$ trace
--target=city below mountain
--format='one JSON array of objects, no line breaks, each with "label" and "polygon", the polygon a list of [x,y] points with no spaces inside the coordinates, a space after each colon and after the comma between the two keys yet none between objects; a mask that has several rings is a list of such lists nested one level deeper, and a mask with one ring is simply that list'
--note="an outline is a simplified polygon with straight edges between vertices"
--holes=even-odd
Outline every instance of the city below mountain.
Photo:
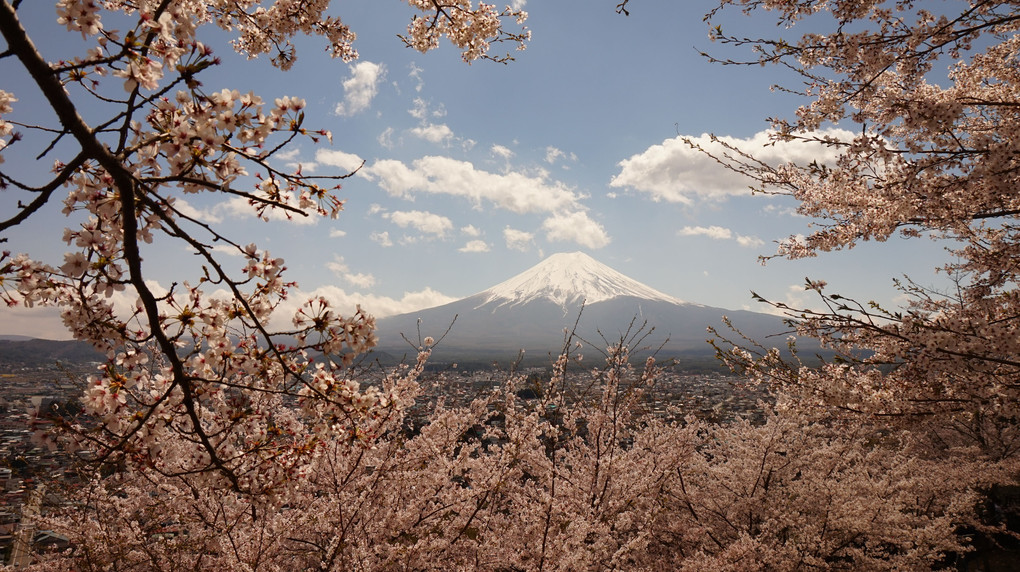
[{"label": "city below mountain", "polygon": [[[732,311],[687,302],[663,293],[630,278],[580,252],[554,254],[535,266],[485,291],[449,304],[378,320],[379,344],[375,353],[396,356],[413,354],[420,339],[430,336],[440,341],[432,356],[439,361],[475,360],[511,360],[523,349],[526,356],[547,358],[562,351],[566,332],[575,332],[575,341],[582,341],[601,349],[639,331],[651,333],[631,349],[645,352],[658,350],[658,355],[668,357],[704,357],[714,353],[707,340],[713,337],[706,328],[717,327],[723,335],[733,334],[722,323],[724,315],[749,338],[767,342],[766,338],[790,330],[776,315],[745,311]],[[774,344],[785,345],[785,340],[772,338]]]}]

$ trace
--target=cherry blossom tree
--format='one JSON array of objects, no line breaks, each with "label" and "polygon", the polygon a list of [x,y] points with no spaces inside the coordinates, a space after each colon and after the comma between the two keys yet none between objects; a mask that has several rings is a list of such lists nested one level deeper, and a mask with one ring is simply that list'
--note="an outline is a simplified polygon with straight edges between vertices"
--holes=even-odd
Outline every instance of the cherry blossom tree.
[{"label": "cherry blossom tree", "polygon": [[[28,142],[16,128],[50,143],[39,149],[40,160],[57,154],[49,181],[31,184],[0,173],[3,188],[25,196],[14,214],[0,223],[0,233],[59,201],[58,190],[69,189],[62,200],[63,212],[85,221],[63,233],[71,250],[60,265],[49,265],[23,254],[0,256],[0,295],[7,304],[57,305],[70,332],[108,354],[104,372],[89,380],[85,395],[86,410],[99,421],[98,430],[80,433],[90,447],[98,447],[104,461],[152,466],[165,475],[206,474],[212,485],[253,493],[272,489],[300,466],[301,454],[325,431],[346,430],[370,441],[370,425],[389,419],[402,404],[401,389],[360,388],[343,373],[354,357],[374,345],[373,319],[360,310],[342,317],[323,299],[310,300],[294,315],[292,330],[268,331],[268,318],[293,285],[284,280],[284,261],[253,245],[238,243],[178,207],[181,196],[209,192],[242,198],[263,218],[276,211],[289,216],[339,216],[343,203],[335,194],[343,176],[314,177],[275,168],[270,159],[297,139],[331,139],[330,133],[304,128],[304,100],[286,96],[268,104],[257,95],[229,90],[206,92],[197,77],[218,62],[210,47],[197,40],[196,29],[210,24],[237,34],[232,47],[246,56],[270,55],[275,66],[288,69],[296,57],[291,39],[298,34],[323,36],[331,56],[347,61],[355,59],[354,35],[339,18],[327,13],[328,1],[229,2],[219,1],[57,1],[55,23],[93,43],[86,55],[73,54],[53,64],[44,60],[18,15],[39,5],[5,0],[0,7],[0,28],[7,46],[0,58],[21,64],[35,84],[0,93],[0,132],[5,149]],[[524,21],[526,13],[463,1],[453,3],[409,2],[416,13],[404,41],[425,52],[445,36],[462,49],[465,61],[486,58],[492,41],[515,41],[522,47],[528,33],[503,31],[504,20]],[[185,243],[204,261],[194,278],[160,292],[145,279],[142,250],[157,234]],[[54,111],[51,126],[16,121],[18,91],[28,98],[40,94]],[[247,262],[238,270],[218,261],[213,243],[235,249]],[[134,311],[118,315],[110,296],[121,290],[138,296]],[[315,421],[308,426],[283,411],[282,401],[295,398]],[[176,441],[183,449],[166,456],[163,450]],[[213,287],[230,293],[225,297],[209,295]],[[327,356],[313,364],[309,351]]]},{"label": "cherry blossom tree", "polygon": [[[331,140],[331,133],[305,128],[304,100],[287,96],[268,103],[256,94],[205,90],[198,78],[219,63],[211,47],[198,40],[198,28],[211,25],[235,34],[233,48],[247,57],[267,56],[284,71],[295,61],[295,35],[322,36],[331,56],[348,62],[356,57],[353,32],[328,10],[329,1],[59,0],[53,26],[79,35],[91,48],[50,63],[37,49],[32,37],[58,30],[27,30],[21,15],[42,8],[36,3],[7,0],[0,3],[0,30],[5,42],[0,61],[23,68],[32,83],[0,89],[0,151],[36,144],[37,159],[53,165],[50,178],[38,183],[0,172],[0,187],[19,196],[16,209],[0,222],[0,234],[49,209],[62,208],[72,223],[62,236],[71,249],[61,263],[36,260],[29,254],[0,253],[0,299],[10,305],[57,306],[74,338],[87,341],[108,356],[103,370],[88,379],[82,399],[90,422],[67,427],[75,445],[98,453],[98,464],[132,476],[119,492],[108,491],[115,481],[98,480],[113,510],[137,479],[183,491],[231,491],[243,511],[256,515],[299,478],[323,439],[338,440],[351,448],[367,447],[397,421],[417,390],[414,379],[420,367],[364,388],[348,372],[355,357],[375,344],[373,318],[361,310],[344,317],[322,299],[309,299],[292,318],[292,328],[271,332],[268,319],[295,284],[285,281],[283,260],[254,245],[234,241],[180,207],[184,196],[201,193],[243,198],[259,216],[338,216],[344,203],[335,195],[344,176],[309,176],[276,168],[271,159],[298,139]],[[523,23],[526,12],[467,2],[408,2],[415,14],[404,41],[421,52],[434,48],[443,35],[462,49],[465,60],[510,58],[488,54],[492,42],[511,42],[523,48],[529,32],[504,29],[504,22]],[[156,238],[179,241],[203,260],[191,277],[164,288],[147,281],[144,251]],[[42,97],[52,111],[51,123],[31,123],[18,118],[18,98]],[[220,261],[216,248],[235,249],[246,262],[235,268]],[[111,301],[116,292],[136,299],[133,309],[123,313]],[[107,529],[111,535],[139,535],[139,529]],[[219,514],[234,514],[225,504]]]},{"label": "cherry blossom tree", "polygon": [[[1015,2],[953,2],[934,13],[911,2],[787,2],[725,1],[719,9],[773,10],[780,24],[791,26],[809,18],[812,31],[798,40],[737,38],[715,27],[713,39],[727,45],[751,47],[756,55],[751,64],[780,65],[800,73],[808,102],[797,110],[796,118],[772,120],[776,140],[815,140],[833,149],[833,164],[768,166],[734,149],[732,167],[756,179],[762,192],[790,195],[799,202],[799,212],[816,220],[816,230],[807,236],[791,236],[777,254],[796,259],[853,247],[862,240],[884,241],[896,235],[910,239],[934,238],[947,244],[952,257],[941,269],[953,286],[942,292],[907,281],[899,284],[911,303],[902,311],[859,303],[825,291],[823,281],[808,281],[807,288],[819,291],[825,311],[800,310],[776,304],[799,320],[802,332],[820,338],[851,356],[858,349],[874,352],[863,364],[888,366],[887,371],[838,363],[815,372],[776,369],[774,353],[758,364],[786,381],[804,400],[887,417],[931,418],[996,459],[1017,455],[1018,357],[1016,307],[1018,230],[1016,113],[1020,82],[1018,21]],[[815,134],[825,124],[856,125],[859,135],[849,142]],[[828,33],[817,32],[830,19]]]},{"label": "cherry blossom tree", "polygon": [[[821,305],[812,310],[772,303],[791,317],[802,334],[815,337],[837,350],[839,359],[815,369],[784,361],[777,351],[764,348],[723,352],[733,366],[793,397],[790,406],[817,416],[867,418],[882,426],[910,432],[903,451],[913,459],[943,459],[945,470],[971,472],[978,490],[992,484],[981,480],[1000,469],[998,484],[1015,484],[1020,443],[1020,348],[1017,344],[1017,262],[1020,249],[1017,200],[1020,87],[1020,36],[1016,2],[959,1],[932,6],[910,1],[847,2],[724,0],[708,18],[718,21],[725,10],[772,16],[784,28],[810,30],[793,38],[750,38],[728,34],[722,25],[710,33],[722,52],[752,55],[711,58],[725,65],[775,65],[798,74],[800,85],[778,87],[806,98],[792,119],[772,119],[775,141],[814,141],[832,149],[832,163],[769,165],[755,159],[752,153],[730,147],[719,161],[755,180],[758,191],[796,198],[799,212],[815,220],[814,232],[785,240],[776,255],[796,259],[853,247],[861,242],[895,239],[942,241],[950,255],[942,268],[948,287],[938,290],[906,279],[896,283],[909,302],[902,309],[890,309],[831,293],[822,280],[808,280],[806,288],[817,291]],[[859,134],[850,141],[823,135],[825,126],[839,126]]]},{"label": "cherry blossom tree", "polygon": [[[803,74],[807,103],[791,121],[775,121],[777,139],[815,139],[834,148],[834,164],[768,166],[733,148],[731,166],[759,180],[762,191],[792,194],[822,225],[814,235],[789,240],[779,253],[796,258],[902,233],[952,241],[957,256],[947,267],[958,288],[946,295],[905,283],[915,302],[903,313],[860,305],[818,289],[830,312],[794,311],[802,330],[839,348],[843,360],[812,369],[784,362],[773,349],[727,351],[729,362],[776,391],[762,423],[712,424],[689,417],[670,422],[644,410],[663,367],[652,358],[635,367],[630,352],[644,342],[640,332],[600,348],[605,361],[590,367],[572,360],[571,338],[534,401],[517,397],[524,380],[511,373],[498,388],[463,407],[439,402],[411,418],[434,339],[423,339],[416,361],[369,380],[355,358],[374,344],[373,319],[362,311],[343,317],[323,299],[308,300],[282,332],[266,326],[289,291],[283,260],[223,234],[180,207],[184,197],[198,192],[243,198],[259,216],[339,216],[338,177],[313,177],[276,168],[272,158],[298,139],[328,140],[331,134],[305,127],[304,101],[290,96],[272,101],[230,90],[207,93],[198,79],[218,62],[210,48],[196,39],[200,25],[236,33],[233,48],[249,56],[267,55],[282,70],[293,65],[295,35],[322,35],[332,56],[352,60],[354,35],[322,0],[59,0],[56,23],[91,44],[89,52],[46,62],[19,16],[36,5],[1,0],[2,62],[23,66],[33,83],[0,91],[0,150],[42,142],[34,152],[54,165],[47,181],[31,183],[0,172],[0,185],[24,198],[1,233],[60,203],[74,224],[63,235],[72,252],[56,263],[5,252],[0,259],[0,297],[8,304],[57,306],[72,334],[105,352],[107,361],[82,391],[86,417],[66,421],[66,443],[96,453],[68,508],[39,516],[38,524],[69,536],[71,551],[40,557],[39,570],[550,569],[921,569],[948,565],[969,546],[961,527],[982,528],[975,509],[983,489],[1016,476],[1015,192],[1016,26],[1015,3],[957,2],[959,13],[929,14],[908,1],[722,0],[720,9],[771,10],[789,27],[809,17],[812,31],[795,42],[713,35],[721,44],[754,48],[756,63],[784,65]],[[465,1],[408,1],[416,14],[402,41],[425,52],[446,36],[468,61],[487,59],[493,42],[524,45],[523,12]],[[181,241],[203,261],[191,280],[160,288],[146,280],[145,248],[154,239]],[[41,95],[54,113],[49,125],[18,120],[18,99]],[[862,128],[853,142],[816,136],[823,124],[855,122]],[[222,244],[237,251],[245,262],[234,269],[216,256]],[[126,314],[112,303],[114,293],[138,299]],[[825,18],[834,18],[832,34],[820,34]],[[569,365],[588,368],[581,377],[568,375]],[[934,64],[959,59],[946,71]]]},{"label": "cherry blossom tree", "polygon": [[[256,497],[209,485],[191,475],[168,476],[144,466],[88,481],[79,506],[41,518],[38,524],[68,533],[76,543],[73,552],[42,559],[37,570],[128,570],[217,569],[233,570],[466,569],[560,570],[617,569],[747,570],[780,568],[921,569],[965,549],[964,539],[955,532],[972,510],[975,494],[961,472],[938,473],[937,462],[905,454],[894,435],[886,433],[877,447],[872,427],[858,421],[811,423],[785,409],[769,412],[764,423],[715,424],[692,419],[673,423],[642,408],[661,370],[653,358],[635,369],[623,344],[607,349],[604,362],[581,378],[566,374],[572,360],[565,351],[534,401],[517,398],[523,379],[512,374],[499,388],[466,406],[450,407],[439,401],[427,414],[418,432],[383,430],[370,447],[353,446],[351,437],[323,438],[288,484]],[[427,350],[415,365],[390,375],[390,382],[419,375]],[[187,452],[168,448],[168,457]],[[988,481],[1000,475],[985,471]]]}]

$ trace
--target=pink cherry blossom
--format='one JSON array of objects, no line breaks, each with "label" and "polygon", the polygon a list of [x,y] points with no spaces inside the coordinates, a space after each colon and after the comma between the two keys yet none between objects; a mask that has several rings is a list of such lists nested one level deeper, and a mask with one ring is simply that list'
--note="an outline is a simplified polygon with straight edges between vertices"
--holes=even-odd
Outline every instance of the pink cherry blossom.
[{"label": "pink cherry blossom", "polygon": [[[843,359],[813,367],[792,361],[776,348],[718,342],[722,359],[771,392],[758,422],[711,423],[672,411],[673,420],[648,413],[646,405],[668,365],[653,358],[631,360],[641,334],[586,349],[605,358],[588,366],[568,339],[533,401],[518,397],[527,380],[512,372],[467,405],[424,401],[422,386],[436,339],[426,337],[413,361],[386,371],[368,371],[356,360],[376,344],[374,318],[359,307],[347,316],[319,297],[307,300],[278,332],[268,326],[293,288],[283,258],[225,235],[183,209],[182,194],[226,194],[243,197],[258,216],[339,216],[341,174],[328,183],[277,167],[273,156],[304,137],[315,143],[325,133],[305,126],[307,103],[294,95],[267,101],[229,89],[206,94],[195,78],[218,63],[200,28],[213,25],[234,35],[233,48],[286,69],[294,63],[296,35],[321,36],[334,58],[353,60],[355,35],[321,0],[58,0],[56,27],[83,35],[83,56],[52,64],[33,48],[18,16],[30,3],[0,2],[0,27],[13,58],[36,70],[33,89],[61,118],[49,126],[16,121],[15,94],[0,90],[0,150],[15,139],[13,124],[60,140],[50,182],[42,187],[12,180],[12,189],[72,217],[63,237],[70,251],[52,266],[25,254],[0,253],[0,298],[5,304],[57,307],[70,333],[107,356],[82,389],[86,417],[64,420],[61,445],[85,449],[97,459],[61,507],[33,517],[35,526],[69,536],[75,550],[39,556],[36,570],[553,569],[561,570],[930,569],[970,549],[965,531],[993,532],[978,512],[983,490],[1015,482],[1020,454],[1017,213],[1018,3],[953,2],[934,14],[909,1],[722,0],[717,9],[772,14],[786,31],[811,20],[799,39],[751,39],[712,28],[711,38],[732,47],[751,47],[750,64],[781,64],[802,74],[805,103],[787,120],[774,120],[776,139],[812,139],[834,150],[833,164],[767,166],[733,148],[734,165],[768,192],[789,194],[820,225],[815,233],[786,242],[779,253],[797,259],[893,236],[949,238],[955,249],[945,268],[957,286],[948,295],[905,281],[909,305],[895,312],[830,294],[823,280],[806,281],[826,306],[822,312],[787,307],[801,334],[821,339]],[[414,15],[403,42],[425,52],[447,37],[466,61],[511,59],[489,53],[494,43],[526,44],[525,11],[464,0],[406,0]],[[147,282],[149,240],[179,240],[202,260],[164,291]],[[125,100],[102,97],[88,103],[113,111],[101,130],[76,113],[97,90],[65,90],[67,81],[126,88]],[[861,134],[848,142],[819,135],[822,125],[856,123]],[[32,205],[0,222],[6,228],[35,213]],[[236,250],[240,264],[221,258],[213,244]]]}]

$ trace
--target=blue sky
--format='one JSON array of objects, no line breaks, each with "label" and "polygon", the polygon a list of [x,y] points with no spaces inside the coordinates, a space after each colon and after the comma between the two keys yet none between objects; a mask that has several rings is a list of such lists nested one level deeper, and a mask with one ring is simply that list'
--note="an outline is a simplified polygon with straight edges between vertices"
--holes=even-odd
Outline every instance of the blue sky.
[{"label": "blue sky", "polygon": [[[220,36],[208,38],[224,64],[201,78],[209,91],[226,87],[255,91],[267,99],[287,94],[307,99],[306,126],[332,130],[333,144],[300,143],[278,162],[300,164],[305,173],[341,174],[364,160],[365,166],[338,193],[347,202],[339,220],[259,222],[219,198],[186,196],[189,206],[241,243],[254,242],[287,260],[289,278],[300,283],[299,300],[312,293],[327,295],[345,309],[357,303],[379,316],[428,307],[471,295],[526,269],[552,253],[579,250],[656,289],[688,301],[731,309],[768,310],[750,299],[751,289],[773,300],[813,302],[802,287],[805,276],[826,280],[835,292],[892,306],[899,301],[891,279],[906,274],[930,285],[942,246],[920,241],[871,244],[805,261],[775,260],[763,267],[757,257],[774,253],[776,240],[807,231],[808,220],[793,213],[794,202],[781,197],[750,196],[745,182],[679,142],[681,136],[700,138],[711,132],[775,159],[812,157],[821,152],[800,148],[762,148],[768,116],[791,116],[800,100],[769,90],[772,83],[797,80],[772,69],[710,65],[697,51],[722,49],[709,43],[703,16],[713,1],[637,0],[628,18],[614,13],[614,1],[560,0],[526,2],[532,39],[508,66],[482,61],[467,66],[451,46],[424,55],[405,48],[396,35],[403,32],[412,12],[398,0],[349,0],[333,8],[358,35],[359,60],[351,64],[330,60],[314,38],[298,42],[298,64],[284,74],[263,61],[247,61],[233,53]],[[63,247],[55,230],[67,225],[57,204],[7,235],[6,249],[60,264]],[[148,278],[164,284],[198,277],[196,259],[181,247],[157,242],[145,255]],[[68,56],[77,40],[57,27],[50,3],[34,1],[20,10],[50,60]],[[53,312],[0,309],[0,333],[65,337]],[[47,113],[23,78],[6,59],[0,65],[0,87],[20,97],[14,113]],[[773,22],[728,15],[726,26],[766,35],[778,33]],[[28,178],[41,163],[18,161],[8,152],[1,168]]]}]

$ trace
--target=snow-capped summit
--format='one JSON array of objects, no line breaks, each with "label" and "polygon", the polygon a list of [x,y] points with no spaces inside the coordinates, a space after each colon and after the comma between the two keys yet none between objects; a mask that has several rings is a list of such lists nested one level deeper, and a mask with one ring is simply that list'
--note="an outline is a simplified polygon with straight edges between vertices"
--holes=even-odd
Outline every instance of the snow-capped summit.
[{"label": "snow-capped summit", "polygon": [[543,299],[551,301],[566,310],[584,302],[588,305],[624,296],[680,304],[684,302],[634,280],[581,252],[553,254],[537,265],[477,295],[482,301],[478,307],[494,304],[498,306],[515,306]]},{"label": "snow-capped summit", "polygon": [[706,327],[720,326],[723,315],[727,315],[744,333],[759,340],[784,329],[780,317],[744,311],[730,311],[682,301],[638,282],[579,252],[552,255],[532,268],[477,294],[440,306],[378,320],[379,352],[397,357],[408,351],[407,340],[421,340],[425,335],[440,340],[439,351],[450,360],[471,360],[490,363],[492,359],[514,358],[519,350],[525,350],[529,356],[553,356],[563,348],[565,332],[573,332],[578,338],[597,344],[621,341],[635,328],[653,333],[647,344],[659,344],[660,355],[712,356],[715,350],[706,343]]}]

